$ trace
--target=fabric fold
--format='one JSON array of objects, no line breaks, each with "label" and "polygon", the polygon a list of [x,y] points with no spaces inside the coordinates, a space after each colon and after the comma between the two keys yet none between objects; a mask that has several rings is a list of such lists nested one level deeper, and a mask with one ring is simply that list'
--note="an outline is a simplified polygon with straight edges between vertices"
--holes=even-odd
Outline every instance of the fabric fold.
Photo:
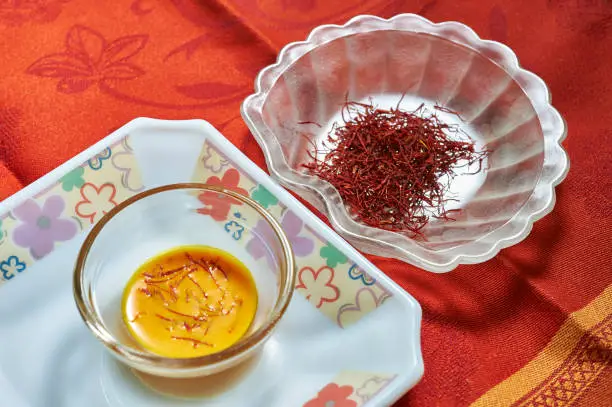
[{"label": "fabric fold", "polygon": [[0,161],[0,202],[18,191],[25,186],[17,177],[8,167],[3,161]]}]

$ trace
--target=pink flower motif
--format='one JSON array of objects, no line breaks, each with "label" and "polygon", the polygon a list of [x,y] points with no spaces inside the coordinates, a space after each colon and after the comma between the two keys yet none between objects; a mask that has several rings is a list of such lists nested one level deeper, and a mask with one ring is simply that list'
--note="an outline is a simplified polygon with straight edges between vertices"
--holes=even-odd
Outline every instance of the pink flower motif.
[{"label": "pink flower motif", "polygon": [[116,187],[112,184],[108,183],[97,187],[90,183],[85,183],[80,190],[80,194],[83,199],[77,203],[75,210],[78,216],[89,220],[92,225],[104,215],[117,205],[114,199],[116,195]]},{"label": "pink flower motif", "polygon": [[[241,202],[225,195],[210,191],[207,191],[200,194],[197,198],[206,206],[197,210],[198,213],[211,216],[214,220],[221,221],[226,220],[232,205],[241,205]],[[220,186],[239,193],[248,196],[248,191],[238,186],[240,179],[240,174],[237,170],[232,168],[226,171],[221,179],[216,176],[209,177],[205,184]]]},{"label": "pink flower motif", "polygon": [[318,308],[322,306],[324,302],[332,303],[338,300],[340,293],[338,287],[332,284],[334,277],[334,269],[327,266],[325,266],[316,271],[310,267],[305,267],[300,270],[298,274],[299,283],[296,287],[296,290],[304,290],[304,294],[306,299]]},{"label": "pink flower motif", "polygon": [[65,241],[69,240],[77,234],[77,227],[74,222],[60,217],[65,207],[65,201],[59,196],[55,195],[48,198],[44,203],[42,208],[33,200],[28,200],[12,211],[13,215],[23,223],[16,228],[13,233],[13,240],[18,246],[29,248],[31,254],[35,259],[39,259],[49,254],[53,249],[56,242]]},{"label": "pink flower motif", "polygon": [[27,73],[42,77],[59,78],[57,90],[64,93],[71,93],[82,92],[94,84],[102,84],[119,80],[132,80],[145,74],[144,70],[128,61],[142,50],[148,40],[148,35],[136,35],[121,37],[109,43],[99,32],[87,27],[76,25],[71,28],[66,35],[64,52],[47,55],[37,60],[28,68]]},{"label": "pink flower motif", "polygon": [[318,392],[317,397],[305,403],[303,407],[356,407],[358,406],[357,402],[348,398],[352,394],[354,390],[352,386],[340,386],[334,383],[330,383]]}]

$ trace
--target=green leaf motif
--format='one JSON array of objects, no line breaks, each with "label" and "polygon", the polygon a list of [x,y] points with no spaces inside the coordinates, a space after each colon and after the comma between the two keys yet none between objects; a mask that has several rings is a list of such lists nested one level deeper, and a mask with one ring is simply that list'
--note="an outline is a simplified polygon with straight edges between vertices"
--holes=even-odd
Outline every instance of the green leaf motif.
[{"label": "green leaf motif", "polygon": [[320,253],[321,257],[326,259],[326,263],[328,267],[334,268],[339,264],[343,264],[349,262],[346,256],[334,246],[330,242],[326,246],[321,248]]},{"label": "green leaf motif", "polygon": [[259,185],[252,193],[251,197],[265,208],[267,208],[278,203],[278,199],[270,192],[266,188],[261,185]]},{"label": "green leaf motif", "polygon": [[62,185],[62,189],[68,192],[76,188],[81,188],[85,182],[83,178],[84,171],[84,167],[78,167],[73,170],[62,177],[60,181]]}]

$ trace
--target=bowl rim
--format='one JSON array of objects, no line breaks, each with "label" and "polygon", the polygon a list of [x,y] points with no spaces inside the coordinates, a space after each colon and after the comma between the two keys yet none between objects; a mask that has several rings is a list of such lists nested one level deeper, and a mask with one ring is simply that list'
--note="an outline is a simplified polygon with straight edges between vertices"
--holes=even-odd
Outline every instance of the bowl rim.
[{"label": "bowl rim", "polygon": [[[515,53],[507,46],[495,41],[481,39],[470,27],[455,21],[436,23],[415,14],[400,14],[388,19],[367,15],[358,15],[342,25],[323,25],[315,28],[305,41],[289,43],[281,50],[275,63],[262,69],[255,80],[255,93],[248,96],[241,105],[242,116],[262,149],[270,174],[284,186],[299,194],[314,192],[321,201],[320,209],[327,217],[334,229],[358,248],[366,252],[387,256],[402,260],[432,272],[448,272],[462,264],[470,264],[483,262],[493,257],[502,249],[517,243],[524,239],[532,229],[533,223],[552,211],[555,203],[555,186],[562,182],[569,170],[569,158],[561,143],[567,135],[567,126],[564,119],[552,105],[550,91],[542,79],[521,67]],[[333,204],[341,198],[333,186],[322,180],[311,181],[314,177],[298,173],[288,166],[278,142],[263,121],[262,107],[271,88],[288,67],[314,49],[330,42],[353,34],[381,30],[397,30],[432,35],[468,48],[488,59],[506,72],[512,81],[518,84],[530,101],[541,126],[544,144],[544,158],[540,176],[530,196],[520,209],[505,223],[474,241],[481,243],[470,253],[460,252],[468,245],[461,245],[452,249],[434,250],[424,247],[408,237],[400,238],[398,234],[364,226],[350,219],[345,208],[338,208]],[[323,185],[332,191],[330,197],[321,192],[316,184]],[[396,241],[401,239],[401,245],[386,240],[394,234]]]},{"label": "bowl rim", "polygon": [[[101,341],[114,355],[129,362],[150,368],[159,368],[177,371],[190,371],[222,365],[245,354],[265,341],[269,336],[285,313],[295,290],[296,272],[296,264],[290,242],[278,221],[258,203],[249,197],[220,186],[193,182],[169,184],[157,187],[136,194],[115,206],[96,223],[88,234],[79,251],[73,274],[73,295],[79,312],[84,322],[97,339]],[[208,355],[190,358],[171,358],[140,350],[124,344],[106,329],[97,309],[90,300],[92,295],[85,295],[84,270],[88,255],[95,240],[106,224],[125,208],[145,198],[162,193],[177,190],[212,191],[230,196],[253,208],[268,222],[279,241],[283,252],[280,274],[284,271],[284,278],[281,279],[277,298],[271,313],[262,326],[252,333],[241,338],[230,347]]]}]

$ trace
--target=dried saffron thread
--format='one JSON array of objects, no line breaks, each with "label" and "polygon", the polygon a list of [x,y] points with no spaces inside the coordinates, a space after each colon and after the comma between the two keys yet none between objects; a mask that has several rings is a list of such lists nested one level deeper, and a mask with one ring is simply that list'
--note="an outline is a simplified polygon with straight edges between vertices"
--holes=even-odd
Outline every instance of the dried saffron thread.
[{"label": "dried saffron thread", "polygon": [[168,322],[174,322],[174,320],[170,318],[168,318],[160,314],[156,313],[155,316],[158,317],[158,318]]},{"label": "dried saffron thread", "polygon": [[[307,152],[313,161],[303,165],[312,174],[332,184],[338,191],[349,211],[357,220],[373,227],[418,235],[431,218],[446,220],[452,219],[445,207],[454,198],[446,196],[456,169],[479,162],[478,172],[482,170],[482,162],[487,155],[487,151],[476,151],[472,140],[456,125],[450,125],[440,121],[435,112],[430,113],[423,104],[411,112],[399,110],[400,99],[396,107],[387,110],[378,108],[371,104],[346,101],[341,112],[343,124],[334,124],[321,149],[314,148]],[[434,110],[461,116],[449,109],[435,104]],[[457,135],[460,140],[453,139],[449,135]]]},{"label": "dried saffron thread", "polygon": [[[147,272],[143,273],[143,276],[150,279],[157,278],[168,277],[174,275],[179,272],[184,270],[186,266],[182,266],[177,268],[165,271],[161,271],[156,273],[149,273]],[[159,282],[169,281],[165,279],[158,281]],[[159,266],[160,268],[161,270],[161,266]]]},{"label": "dried saffron thread", "polygon": [[192,330],[200,327],[201,325],[196,323],[191,325],[189,323],[185,322],[183,322],[183,326],[187,332],[191,332]]},{"label": "dried saffron thread", "polygon": [[149,283],[145,280],[145,283],[147,286],[146,290],[150,291],[154,296],[157,292],[165,302],[166,301],[164,296],[163,295],[164,292],[169,294],[175,303],[178,298],[175,292],[169,289],[162,287],[159,286],[155,284]]},{"label": "dried saffron thread", "polygon": [[238,307],[239,309],[243,301],[238,302],[234,303],[230,309],[229,314],[235,307],[237,310],[235,314],[231,325],[228,330],[228,333],[232,333],[236,326],[238,321]]},{"label": "dried saffron thread", "polygon": [[223,275],[225,280],[229,279],[228,278],[227,274],[222,268],[218,266],[219,261],[218,257],[215,261],[211,262],[206,262],[202,259],[200,260],[206,263],[211,271],[212,274],[214,271],[218,271]]},{"label": "dried saffron thread", "polygon": [[[218,261],[208,261],[204,259],[196,259],[186,251],[185,256],[188,261],[187,265],[164,271],[162,265],[157,265],[155,269],[142,274],[145,287],[138,290],[149,297],[158,296],[164,301],[166,311],[177,316],[177,318],[172,318],[159,314],[155,314],[156,317],[169,323],[167,330],[172,333],[176,325],[188,333],[194,333],[193,330],[201,327],[200,322],[206,322],[203,336],[207,335],[212,323],[211,318],[229,315],[236,307],[235,301],[229,310],[224,309],[223,300],[228,296],[233,297],[217,278],[216,273],[221,273],[226,283],[229,279],[224,269],[218,266]],[[199,307],[200,312],[195,314],[186,314],[171,308],[163,293],[169,294],[173,303],[178,302],[177,287],[186,279],[190,280],[205,300],[209,297],[208,293],[192,275],[199,271],[206,273],[213,281],[215,285],[222,295],[218,302],[220,309],[209,304],[205,307]],[[201,344],[209,346],[209,344],[194,338],[187,337],[171,336],[172,339],[190,341],[194,344],[194,348]],[[186,288],[185,293],[185,302],[189,303],[192,298],[199,301],[192,288]],[[234,330],[238,318],[235,316],[229,328],[228,334]],[[238,307],[242,304],[242,300],[237,298]],[[191,324],[183,319],[197,321]],[[162,287],[161,284],[167,284],[168,288]],[[135,322],[136,318],[131,322]]]},{"label": "dried saffron thread", "polygon": [[208,332],[214,321],[215,320],[209,320],[207,324],[203,335],[205,336],[209,333]]},{"label": "dried saffron thread", "polygon": [[132,319],[128,321],[132,323],[138,320],[140,318],[146,315],[146,313],[144,312],[138,312],[134,315],[133,319]]},{"label": "dried saffron thread", "polygon": [[217,279],[214,274],[214,270],[220,270],[224,276],[227,281],[227,276],[224,270],[221,269],[214,264],[208,262],[201,258],[200,261],[194,259],[188,252],[184,254],[191,263],[201,267],[204,270],[211,276],[217,288],[221,290],[221,288]]},{"label": "dried saffron thread", "polygon": [[162,291],[157,286],[153,285],[147,285],[147,286],[142,292],[146,295],[150,297],[159,297],[162,302],[167,303],[167,301]]},{"label": "dried saffron thread", "polygon": [[208,295],[201,285],[190,275],[187,275],[187,277],[198,289],[204,298],[207,298],[208,296]]},{"label": "dried saffron thread", "polygon": [[145,277],[144,281],[149,284],[158,284],[169,283],[173,280],[177,278],[177,276],[181,276],[178,283],[180,283],[184,277],[185,276],[190,274],[194,271],[193,270],[187,269],[185,270],[184,270],[182,274],[177,273],[172,275],[167,276],[160,278],[153,278]]},{"label": "dried saffron thread", "polygon": [[297,123],[297,124],[304,125],[308,125],[308,124],[317,126],[317,127],[321,128],[322,126],[318,123],[311,121],[302,121]]},{"label": "dried saffron thread", "polygon": [[172,313],[183,317],[192,319],[199,322],[204,322],[208,321],[208,319],[209,315],[205,313],[204,314],[196,315],[191,315],[179,312],[170,308],[166,308],[167,310],[168,311]]},{"label": "dried saffron thread", "polygon": [[188,341],[192,343],[195,350],[199,345],[209,346],[207,347],[213,347],[214,345],[207,342],[201,341],[193,338],[177,336],[171,336],[172,339],[177,340]]},{"label": "dried saffron thread", "polygon": [[[185,302],[190,304],[191,298],[195,298],[197,302],[197,298],[193,292],[194,291],[190,288],[187,288],[185,291]],[[206,293],[204,293],[204,298],[206,298]]]}]

